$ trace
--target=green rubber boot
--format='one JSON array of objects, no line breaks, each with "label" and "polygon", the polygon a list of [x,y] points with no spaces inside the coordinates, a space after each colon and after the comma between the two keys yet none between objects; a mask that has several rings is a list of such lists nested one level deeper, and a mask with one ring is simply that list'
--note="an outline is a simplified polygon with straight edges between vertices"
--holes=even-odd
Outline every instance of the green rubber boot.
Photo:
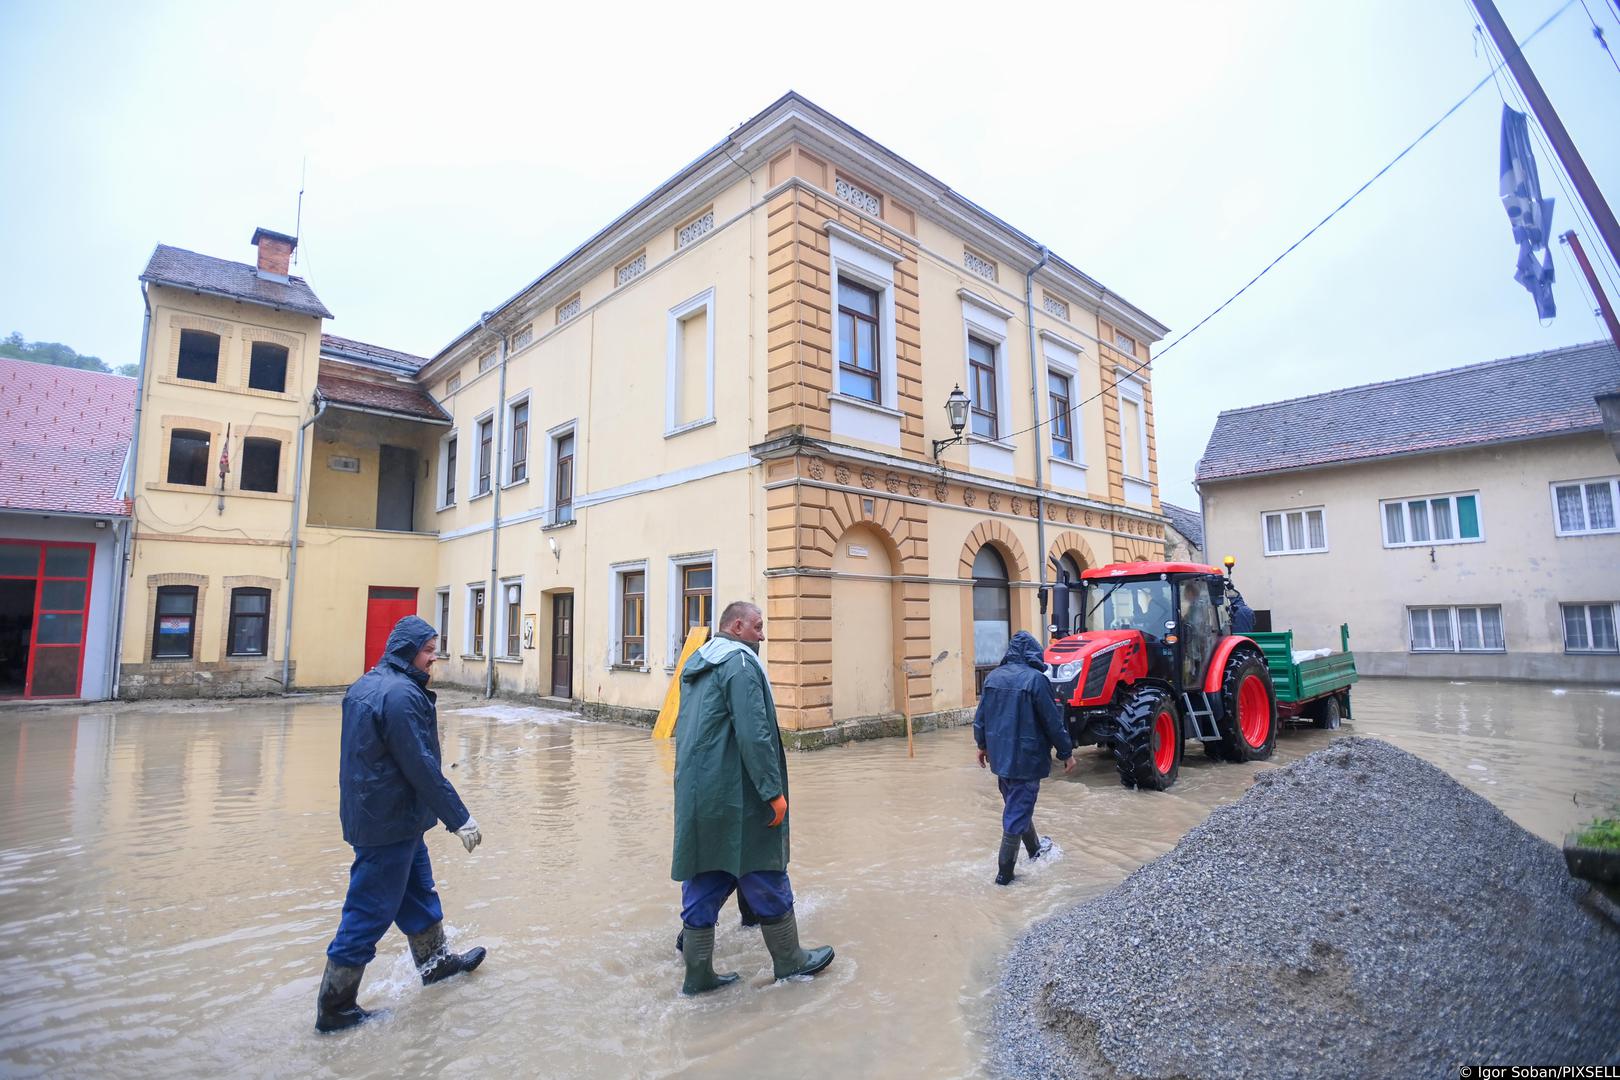
[{"label": "green rubber boot", "polygon": [[686,973],[681,993],[689,996],[712,991],[737,982],[740,977],[735,973],[717,974],[712,967],[715,933],[715,926],[701,928],[683,924],[684,946],[682,950]]},{"label": "green rubber boot", "polygon": [[1000,886],[1009,885],[1015,878],[1015,866],[1018,852],[1022,839],[1018,834],[1004,833],[1001,842],[998,854],[998,872],[994,883]]},{"label": "green rubber boot", "polygon": [[795,914],[791,908],[786,914],[775,919],[762,919],[762,933],[773,960],[775,979],[780,979],[801,975],[814,975],[827,967],[834,957],[834,950],[827,946],[806,950],[800,946]]}]

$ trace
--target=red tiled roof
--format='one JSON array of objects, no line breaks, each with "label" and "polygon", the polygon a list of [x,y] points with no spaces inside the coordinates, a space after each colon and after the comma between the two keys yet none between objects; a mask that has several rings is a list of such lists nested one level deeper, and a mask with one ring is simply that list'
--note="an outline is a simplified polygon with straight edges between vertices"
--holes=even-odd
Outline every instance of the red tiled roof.
[{"label": "red tiled roof", "polygon": [[424,388],[403,382],[387,384],[351,378],[335,374],[323,365],[318,376],[317,393],[334,405],[349,406],[395,414],[405,417],[445,423],[451,419]]},{"label": "red tiled roof", "polygon": [[401,372],[413,374],[428,362],[425,358],[395,350],[385,348],[323,332],[321,343],[322,353],[347,362],[370,365],[393,373]]},{"label": "red tiled roof", "polygon": [[137,380],[121,376],[0,357],[0,509],[127,517],[128,509],[118,495],[118,485],[131,439]]}]

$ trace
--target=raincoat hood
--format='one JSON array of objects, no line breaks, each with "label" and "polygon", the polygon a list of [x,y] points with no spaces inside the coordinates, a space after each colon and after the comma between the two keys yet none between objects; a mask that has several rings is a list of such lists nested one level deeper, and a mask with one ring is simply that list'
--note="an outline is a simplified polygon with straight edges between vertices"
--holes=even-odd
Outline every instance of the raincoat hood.
[{"label": "raincoat hood", "polygon": [[436,637],[438,632],[426,621],[415,615],[409,615],[400,619],[393,628],[387,642],[382,662],[399,670],[421,674],[413,665],[413,661],[428,641]]},{"label": "raincoat hood", "polygon": [[683,681],[692,681],[707,671],[717,666],[733,654],[739,652],[752,659],[762,673],[766,670],[756,652],[746,644],[733,639],[717,636],[709,640],[690,657],[682,672]]},{"label": "raincoat hood", "polygon": [[1046,667],[1042,648],[1038,641],[1028,631],[1020,631],[1014,634],[1002,659],[1001,664],[1021,663],[1029,667],[1044,671]]}]

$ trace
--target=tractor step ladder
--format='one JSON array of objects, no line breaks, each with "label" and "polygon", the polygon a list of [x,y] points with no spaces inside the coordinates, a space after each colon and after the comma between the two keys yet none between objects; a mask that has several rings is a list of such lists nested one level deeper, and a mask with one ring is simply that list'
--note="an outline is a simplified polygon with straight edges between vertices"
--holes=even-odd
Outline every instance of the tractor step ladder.
[{"label": "tractor step ladder", "polygon": [[1197,698],[1204,704],[1202,709],[1195,702],[1193,693],[1187,692],[1182,693],[1187,715],[1193,720],[1195,736],[1203,742],[1218,741],[1221,737],[1215,721],[1214,711],[1209,702],[1208,695],[1202,691],[1197,691]]}]

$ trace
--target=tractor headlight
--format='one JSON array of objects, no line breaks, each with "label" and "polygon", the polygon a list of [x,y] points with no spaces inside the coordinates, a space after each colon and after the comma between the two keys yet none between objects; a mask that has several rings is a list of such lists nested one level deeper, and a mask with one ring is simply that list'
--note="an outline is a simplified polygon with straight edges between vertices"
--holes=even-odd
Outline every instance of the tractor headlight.
[{"label": "tractor headlight", "polygon": [[1048,674],[1049,680],[1055,683],[1066,683],[1078,679],[1085,661],[1081,658],[1058,665],[1049,669]]}]

